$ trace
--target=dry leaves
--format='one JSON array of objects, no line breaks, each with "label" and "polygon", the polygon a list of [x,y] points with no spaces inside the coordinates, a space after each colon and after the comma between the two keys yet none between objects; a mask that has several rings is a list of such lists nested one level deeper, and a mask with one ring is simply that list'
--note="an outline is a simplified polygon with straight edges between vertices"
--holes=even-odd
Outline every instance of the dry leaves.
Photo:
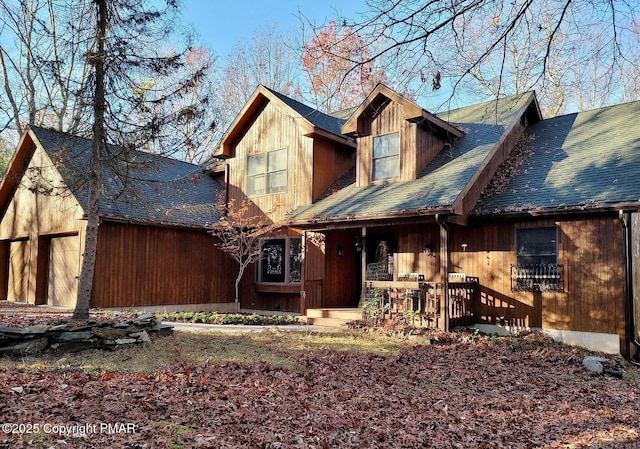
[{"label": "dry leaves", "polygon": [[281,370],[264,363],[247,366],[232,364],[219,366],[176,363],[159,372],[148,374],[109,372],[90,375],[70,367],[56,372],[28,371],[12,368],[0,372],[0,415],[3,421],[21,424],[34,423],[70,424],[133,423],[136,431],[127,433],[125,427],[111,427],[118,432],[68,435],[0,433],[0,447],[17,447],[244,448],[457,448],[638,448],[640,389],[638,382],[593,375],[581,367],[583,352],[534,337],[517,339],[475,338],[466,340],[445,338],[433,344],[416,346],[396,355],[362,354],[332,351],[298,353],[295,357],[301,369]]}]

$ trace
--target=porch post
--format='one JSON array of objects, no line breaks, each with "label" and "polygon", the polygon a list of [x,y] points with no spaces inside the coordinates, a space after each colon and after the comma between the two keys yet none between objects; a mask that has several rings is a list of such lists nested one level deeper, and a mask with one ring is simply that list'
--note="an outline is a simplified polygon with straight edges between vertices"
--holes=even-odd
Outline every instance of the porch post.
[{"label": "porch post", "polygon": [[366,250],[366,241],[367,229],[365,225],[361,229],[361,234],[363,245],[362,243],[361,260],[361,289],[360,304],[364,304],[366,297],[366,263],[367,259]]},{"label": "porch post", "polygon": [[449,271],[448,248],[448,229],[444,220],[440,221],[438,215],[436,215],[436,220],[440,226],[440,263],[442,280],[441,284],[443,289],[442,294],[442,302],[444,310],[442,314],[443,318],[443,329],[445,332],[449,331],[449,323],[450,319],[449,306],[449,286],[448,275]]}]

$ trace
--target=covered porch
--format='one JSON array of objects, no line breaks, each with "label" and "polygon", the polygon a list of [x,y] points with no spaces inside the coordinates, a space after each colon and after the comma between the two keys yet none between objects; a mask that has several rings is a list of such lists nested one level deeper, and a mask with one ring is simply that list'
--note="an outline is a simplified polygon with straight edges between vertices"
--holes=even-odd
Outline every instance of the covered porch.
[{"label": "covered porch", "polygon": [[[348,309],[351,320],[360,318],[374,310],[383,318],[404,317],[417,325],[439,328],[445,330],[477,323],[480,295],[479,278],[458,272],[460,267],[450,264],[448,250],[448,230],[432,216],[409,222],[383,223],[367,223],[367,226],[314,230],[314,235],[323,234],[324,268],[321,274],[316,270],[314,279],[304,279],[301,303],[301,313],[313,318],[338,320]],[[304,272],[310,272],[308,264]]]}]

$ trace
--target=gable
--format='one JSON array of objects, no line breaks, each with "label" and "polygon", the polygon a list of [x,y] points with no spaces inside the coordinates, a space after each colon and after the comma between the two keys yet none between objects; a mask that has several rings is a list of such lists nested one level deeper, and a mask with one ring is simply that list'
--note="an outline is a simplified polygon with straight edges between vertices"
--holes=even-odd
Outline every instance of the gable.
[{"label": "gable", "polygon": [[309,136],[318,136],[345,145],[353,146],[352,141],[341,134],[340,130],[344,120],[340,118],[323,113],[288,97],[263,86],[259,85],[231,125],[222,137],[218,148],[215,152],[218,156],[227,158],[235,156],[235,146],[242,137],[253,125],[256,119],[270,103],[276,105],[294,120],[295,126],[299,128],[302,135]]},{"label": "gable", "polygon": [[[157,225],[201,228],[219,218],[215,208],[216,197],[224,191],[224,187],[210,176],[199,166],[168,158],[134,150],[128,156],[127,165],[113,157],[111,163],[102,163],[101,180],[100,217],[104,218]],[[39,193],[37,201],[46,201],[47,196],[51,197],[50,201],[58,201],[62,198],[71,198],[80,209],[86,206],[88,198],[85,176],[91,152],[91,140],[33,126],[24,136],[0,188],[0,199],[4,201],[0,206],[7,207],[19,193],[17,179],[22,179],[23,174],[38,181],[36,186],[26,186]],[[57,211],[55,204],[43,203],[39,209]],[[63,208],[67,214],[71,207],[66,202]],[[24,171],[26,164],[31,169]],[[120,150],[111,148],[115,153]]]},{"label": "gable", "polygon": [[64,181],[53,162],[42,148],[37,145],[25,171],[18,181],[10,196],[0,223],[0,240],[22,238],[34,233],[41,234],[49,234],[73,231],[78,231],[84,212],[80,204],[66,187]]},{"label": "gable", "polygon": [[461,129],[424,110],[413,102],[382,85],[378,85],[345,123],[342,128],[342,132],[355,137],[357,142],[357,160],[356,183],[360,187],[379,182],[393,182],[414,180],[426,166],[445,145],[464,135]]}]

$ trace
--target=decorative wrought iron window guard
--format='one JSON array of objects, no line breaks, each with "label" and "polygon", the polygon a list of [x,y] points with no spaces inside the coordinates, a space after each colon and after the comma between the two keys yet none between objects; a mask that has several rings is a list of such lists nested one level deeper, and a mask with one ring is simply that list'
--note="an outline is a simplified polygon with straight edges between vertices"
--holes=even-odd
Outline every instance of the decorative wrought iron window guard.
[{"label": "decorative wrought iron window guard", "polygon": [[564,291],[564,267],[560,264],[511,264],[511,291],[548,291],[559,292]]}]

